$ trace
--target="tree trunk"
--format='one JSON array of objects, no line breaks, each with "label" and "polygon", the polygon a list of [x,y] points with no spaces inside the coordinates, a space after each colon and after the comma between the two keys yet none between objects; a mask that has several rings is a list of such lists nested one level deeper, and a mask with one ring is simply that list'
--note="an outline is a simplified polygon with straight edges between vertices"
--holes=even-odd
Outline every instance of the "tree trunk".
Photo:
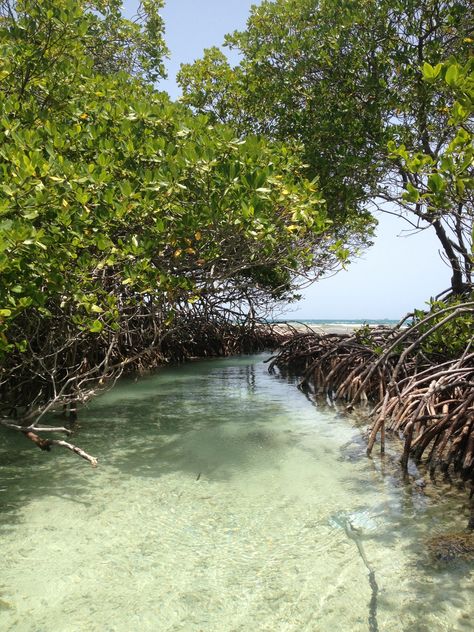
[{"label": "tree trunk", "polygon": [[442,245],[444,251],[447,257],[452,270],[451,283],[451,287],[453,294],[462,295],[466,290],[468,286],[463,277],[463,271],[461,263],[443,226],[442,225],[439,219],[433,222],[436,233]]}]

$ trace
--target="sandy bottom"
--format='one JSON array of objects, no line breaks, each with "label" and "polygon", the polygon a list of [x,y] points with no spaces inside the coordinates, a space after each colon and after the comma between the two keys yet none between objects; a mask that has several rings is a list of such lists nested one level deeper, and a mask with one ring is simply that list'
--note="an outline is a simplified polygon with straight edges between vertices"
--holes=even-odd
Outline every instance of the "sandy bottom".
[{"label": "sandy bottom", "polygon": [[[94,402],[83,416],[76,442],[102,460],[95,471],[65,452],[43,454],[9,434],[0,438],[0,528],[2,563],[0,570],[0,631],[5,632],[159,632],[163,631],[216,632],[343,631],[428,632],[471,631],[474,615],[473,566],[461,561],[438,565],[425,553],[428,536],[465,527],[467,508],[454,490],[440,503],[438,489],[425,490],[404,482],[389,454],[384,461],[365,459],[362,434],[334,409],[317,407],[290,383],[268,375],[260,357],[199,362],[177,369],[167,369],[139,382],[126,381]],[[373,593],[357,541],[347,535],[348,520],[376,577],[375,627]]]}]

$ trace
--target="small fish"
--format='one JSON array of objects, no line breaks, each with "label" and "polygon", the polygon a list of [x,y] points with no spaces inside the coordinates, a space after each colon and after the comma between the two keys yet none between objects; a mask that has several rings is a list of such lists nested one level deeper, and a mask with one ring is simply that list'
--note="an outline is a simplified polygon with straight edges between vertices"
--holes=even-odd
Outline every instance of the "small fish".
[{"label": "small fish", "polygon": [[201,476],[201,472],[199,472],[197,476],[196,481],[199,481]]}]

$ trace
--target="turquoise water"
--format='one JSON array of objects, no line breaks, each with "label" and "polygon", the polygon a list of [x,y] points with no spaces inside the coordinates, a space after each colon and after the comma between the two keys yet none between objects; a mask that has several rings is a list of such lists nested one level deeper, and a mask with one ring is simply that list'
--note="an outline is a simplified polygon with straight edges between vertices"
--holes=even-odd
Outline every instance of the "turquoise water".
[{"label": "turquoise water", "polygon": [[[462,530],[467,522],[465,495],[452,488],[439,503],[440,488],[424,488],[404,482],[390,453],[384,461],[366,459],[361,431],[334,409],[317,406],[285,379],[269,376],[260,356],[198,362],[177,368],[167,368],[140,381],[123,380],[117,387],[94,401],[82,415],[75,442],[101,460],[97,470],[67,452],[42,453],[14,434],[0,434],[0,631],[5,632],[75,632],[184,631],[194,632],[385,631],[472,631],[474,604],[472,588],[473,567],[466,562],[436,563],[426,554],[426,538],[445,531]],[[377,588],[375,594],[363,556],[374,571]]]}]

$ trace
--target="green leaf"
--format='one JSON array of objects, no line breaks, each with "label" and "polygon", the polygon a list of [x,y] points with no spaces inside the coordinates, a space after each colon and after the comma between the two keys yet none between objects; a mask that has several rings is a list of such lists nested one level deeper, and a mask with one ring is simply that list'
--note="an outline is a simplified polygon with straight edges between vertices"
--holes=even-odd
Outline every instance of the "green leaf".
[{"label": "green leaf", "polygon": [[109,241],[106,236],[102,234],[98,234],[95,238],[95,242],[97,247],[100,251],[103,251],[107,249],[110,245]]},{"label": "green leaf", "polygon": [[420,196],[420,194],[418,190],[415,186],[410,183],[407,183],[406,187],[407,191],[404,196],[404,200],[405,199],[409,202],[415,203],[419,200]]},{"label": "green leaf", "polygon": [[129,181],[124,181],[119,184],[119,185],[121,192],[124,197],[129,197],[132,193],[132,187]]},{"label": "green leaf", "polygon": [[101,321],[97,320],[95,320],[90,327],[89,330],[92,333],[100,333],[103,329],[103,325]]},{"label": "green leaf", "polygon": [[26,340],[22,340],[16,343],[15,342],[15,346],[20,353],[24,353],[27,351],[28,345],[27,341]]},{"label": "green leaf", "polygon": [[459,68],[458,64],[453,64],[447,69],[445,77],[446,82],[449,86],[454,87],[457,85],[459,77]]},{"label": "green leaf", "polygon": [[445,187],[445,183],[443,177],[437,173],[433,173],[428,178],[428,186],[434,193],[438,193],[442,191]]},{"label": "green leaf", "polygon": [[439,75],[443,64],[438,64],[434,67],[429,64],[426,61],[423,65],[422,70],[424,79],[428,81],[434,81]]}]

